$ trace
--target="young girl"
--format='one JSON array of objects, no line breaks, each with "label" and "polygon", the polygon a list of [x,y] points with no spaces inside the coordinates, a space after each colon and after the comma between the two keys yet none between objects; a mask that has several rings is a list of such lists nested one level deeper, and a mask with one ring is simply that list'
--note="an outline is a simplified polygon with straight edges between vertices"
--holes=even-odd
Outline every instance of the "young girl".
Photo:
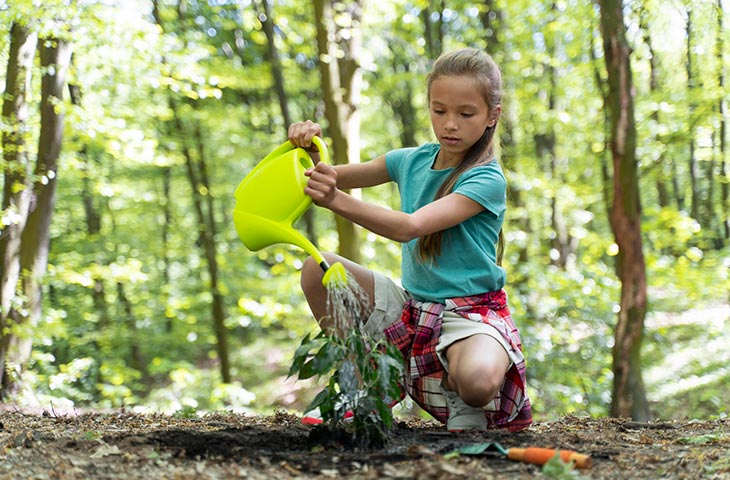
[{"label": "young girl", "polygon": [[[407,361],[406,390],[422,408],[447,425],[448,431],[483,430],[493,426],[518,431],[531,424],[531,409],[526,390],[524,358],[521,349],[521,341],[507,305],[504,291],[505,271],[499,266],[497,251],[506,205],[506,183],[500,166],[494,156],[494,135],[501,112],[501,73],[489,55],[477,49],[461,49],[438,57],[427,82],[429,116],[438,143],[394,150],[365,163],[333,166],[321,162],[307,172],[309,179],[305,192],[318,204],[379,235],[402,243],[402,287],[383,275],[334,254],[325,254],[329,262],[341,261],[370,297],[370,315],[363,329],[374,338],[386,338],[400,349]],[[326,322],[326,290],[322,285],[322,270],[310,257],[303,266],[301,284],[311,310],[321,324]],[[342,190],[374,186],[393,180],[399,187],[402,211],[395,211],[358,200]],[[312,148],[311,138],[323,135],[319,124],[308,121],[291,125],[288,132],[289,140],[299,147]]]}]

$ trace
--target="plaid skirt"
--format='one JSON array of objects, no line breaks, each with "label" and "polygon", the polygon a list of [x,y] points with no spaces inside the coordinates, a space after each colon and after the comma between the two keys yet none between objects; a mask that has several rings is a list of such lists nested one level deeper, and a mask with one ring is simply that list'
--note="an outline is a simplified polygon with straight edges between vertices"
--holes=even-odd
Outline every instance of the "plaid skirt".
[{"label": "plaid skirt", "polygon": [[[474,321],[480,321],[493,327],[498,331],[512,349],[522,352],[522,345],[518,330],[511,316],[504,290],[474,296],[448,299],[445,304],[412,300],[405,302],[400,319],[385,328],[384,333],[388,341],[398,348],[406,361],[405,389],[418,405],[440,422],[445,423],[449,415],[448,408],[439,387],[444,370],[436,351],[440,336],[443,312],[447,310]],[[485,411],[489,427],[518,431],[528,427],[532,422],[531,406],[527,394],[524,356],[520,362],[514,362],[506,373],[500,392],[491,404],[494,408]]]}]

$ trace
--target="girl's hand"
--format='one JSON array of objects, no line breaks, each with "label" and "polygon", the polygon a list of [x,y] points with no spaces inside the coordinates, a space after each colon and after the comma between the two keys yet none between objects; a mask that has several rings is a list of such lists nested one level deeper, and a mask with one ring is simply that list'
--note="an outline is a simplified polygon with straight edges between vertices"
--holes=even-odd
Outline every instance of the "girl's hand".
[{"label": "girl's hand", "polygon": [[305,121],[291,124],[288,129],[288,139],[294,146],[304,148],[311,151],[317,151],[316,146],[313,145],[312,140],[314,136],[322,137],[322,129],[320,124],[307,120]]},{"label": "girl's hand", "polygon": [[327,208],[330,206],[339,192],[337,188],[337,172],[332,166],[320,161],[314,168],[309,169],[304,173],[309,179],[305,188],[304,192],[311,197],[316,205]]}]

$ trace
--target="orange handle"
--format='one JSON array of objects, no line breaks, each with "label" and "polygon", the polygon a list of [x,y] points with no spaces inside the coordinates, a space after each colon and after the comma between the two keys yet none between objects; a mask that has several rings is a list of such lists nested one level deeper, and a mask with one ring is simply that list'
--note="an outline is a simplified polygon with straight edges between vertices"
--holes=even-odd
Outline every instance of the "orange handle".
[{"label": "orange handle", "polygon": [[560,450],[532,447],[526,448],[512,448],[508,449],[508,459],[538,465],[543,465],[558,454],[563,462],[567,463],[573,461],[576,468],[591,468],[592,464],[592,460],[589,455],[581,454],[574,451],[566,450]]}]

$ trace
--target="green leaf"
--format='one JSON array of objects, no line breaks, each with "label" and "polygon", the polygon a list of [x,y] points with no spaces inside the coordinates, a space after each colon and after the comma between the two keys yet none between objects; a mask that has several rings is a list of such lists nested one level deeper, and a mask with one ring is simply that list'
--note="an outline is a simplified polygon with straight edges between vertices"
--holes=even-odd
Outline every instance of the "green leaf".
[{"label": "green leaf", "polygon": [[484,443],[463,445],[453,451],[459,454],[470,455],[480,455],[486,452],[491,450],[504,455],[508,455],[506,449],[499,444],[494,442],[488,442]]},{"label": "green leaf", "polygon": [[338,370],[338,380],[341,390],[344,395],[348,395],[354,392],[358,392],[359,384],[354,364],[350,361],[345,361]]},{"label": "green leaf", "polygon": [[712,434],[705,434],[697,436],[689,437],[684,437],[680,439],[680,442],[687,444],[691,444],[698,445],[718,442],[722,437],[718,435]]}]

